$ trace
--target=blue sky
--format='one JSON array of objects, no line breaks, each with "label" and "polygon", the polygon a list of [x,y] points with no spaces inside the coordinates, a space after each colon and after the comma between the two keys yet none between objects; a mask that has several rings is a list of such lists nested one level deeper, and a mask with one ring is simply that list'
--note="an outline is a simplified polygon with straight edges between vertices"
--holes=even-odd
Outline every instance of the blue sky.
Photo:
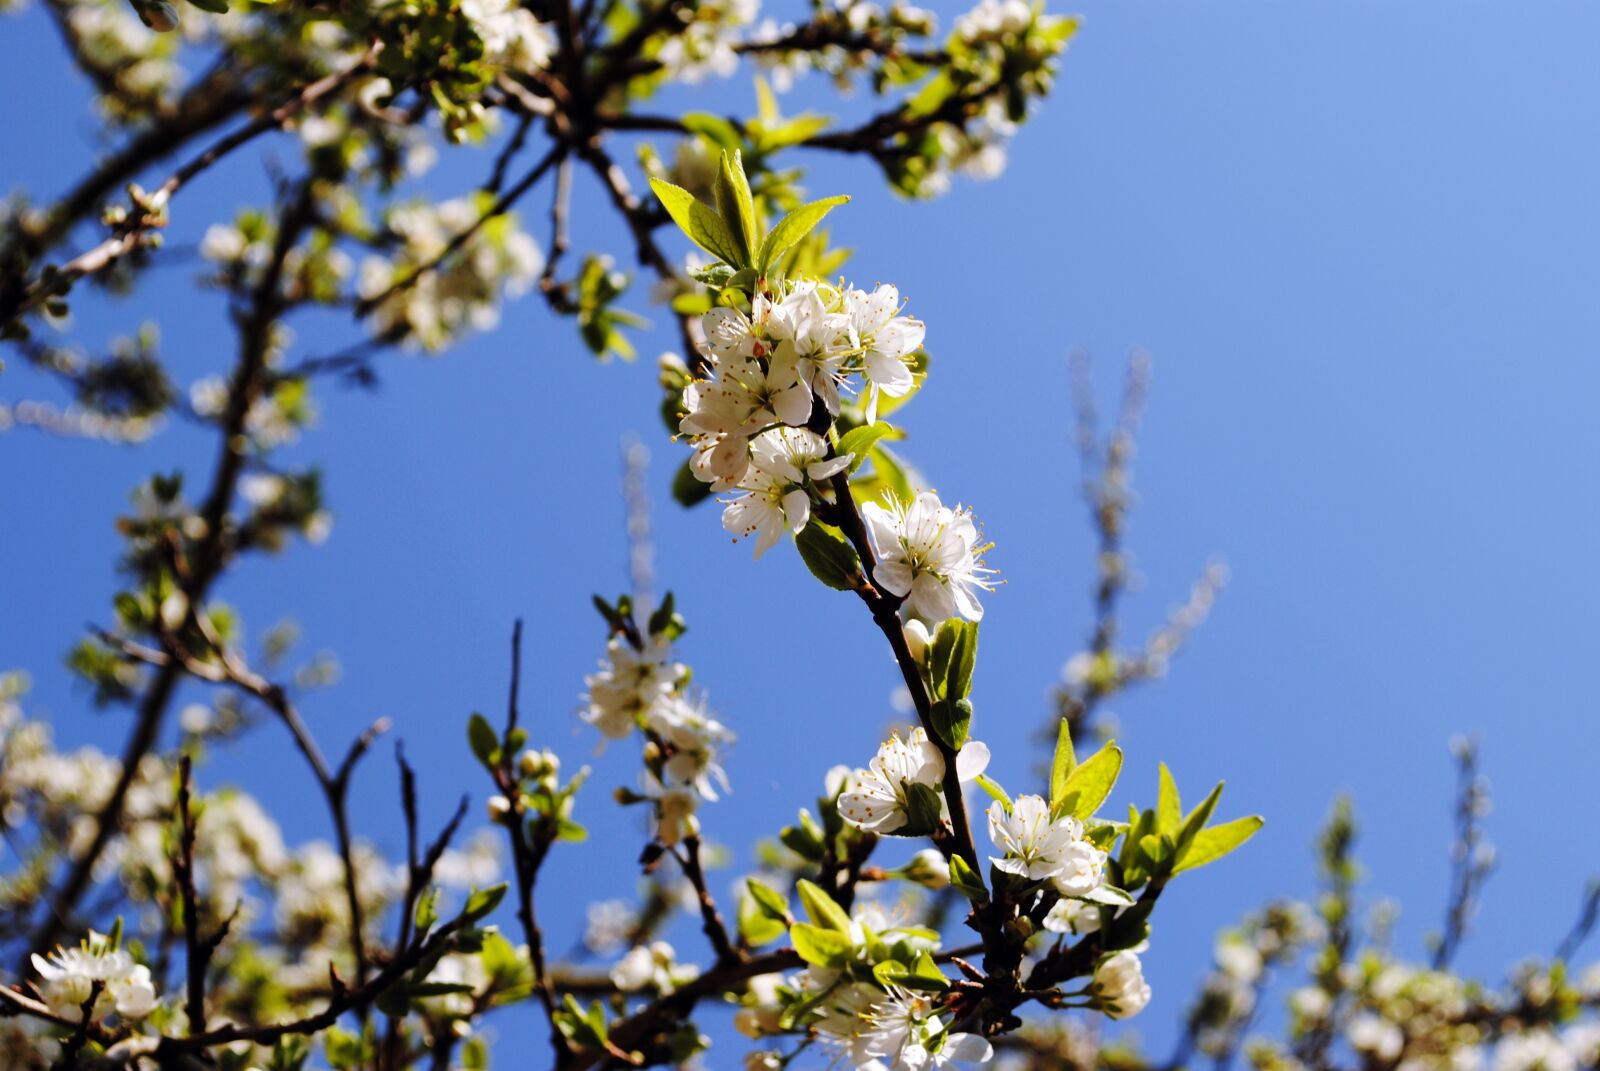
[{"label": "blue sky", "polygon": [[[1153,355],[1155,383],[1139,450],[1133,544],[1144,585],[1129,603],[1128,636],[1153,628],[1213,555],[1228,561],[1233,578],[1213,617],[1163,682],[1115,704],[1130,765],[1114,802],[1151,799],[1159,759],[1192,795],[1227,777],[1223,814],[1265,813],[1268,828],[1241,854],[1181,882],[1164,902],[1148,962],[1157,1000],[1137,1025],[1152,1040],[1169,1038],[1217,930],[1270,895],[1312,890],[1311,836],[1336,793],[1351,791],[1363,817],[1367,891],[1403,902],[1397,941],[1416,956],[1439,919],[1446,885],[1452,732],[1479,733],[1498,802],[1491,828],[1502,865],[1461,963],[1492,978],[1520,954],[1548,952],[1573,918],[1584,877],[1600,870],[1600,834],[1593,822],[1595,611],[1600,378],[1600,207],[1600,73],[1591,56],[1600,12],[1576,2],[1505,8],[1441,3],[1168,4],[1091,2],[1053,98],[1017,140],[1006,176],[919,206],[894,200],[864,162],[814,158],[810,188],[857,198],[834,218],[856,282],[894,281],[928,323],[934,374],[904,418],[910,454],[941,492],[975,506],[1009,584],[988,599],[974,701],[1001,780],[1022,784],[1059,665],[1088,632],[1091,549],[1069,435],[1067,353],[1089,351],[1109,404],[1130,348]],[[758,564],[724,538],[714,512],[677,510],[664,491],[679,455],[660,430],[651,364],[599,366],[531,299],[442,359],[387,359],[380,393],[324,391],[320,426],[293,453],[325,463],[336,527],[329,543],[235,570],[222,590],[256,631],[287,615],[300,621],[306,650],[335,650],[345,676],[304,711],[329,749],[386,714],[421,765],[425,799],[441,817],[458,792],[485,793],[463,741],[466,713],[503,708],[510,621],[528,619],[525,713],[538,740],[597,770],[580,812],[596,835],[556,855],[545,913],[553,930],[575,926],[587,897],[628,895],[639,830],[606,796],[633,775],[623,747],[594,760],[572,711],[601,643],[588,595],[625,585],[617,443],[634,430],[650,445],[659,571],[692,624],[681,650],[740,739],[729,764],[736,795],[704,813],[711,837],[738,848],[789,819],[835,762],[864,763],[888,719],[895,671],[858,604],[816,585],[781,547]],[[132,485],[160,467],[208,468],[210,447],[183,428],[130,450],[15,431],[0,440],[0,665],[27,667],[62,739],[120,748],[126,715],[92,712],[59,663],[85,621],[106,619],[117,543],[110,521]],[[93,124],[38,13],[7,21],[0,45],[0,97],[44,102],[8,111],[3,184],[57,192],[87,157]],[[136,299],[84,306],[79,337],[94,341],[160,318],[167,354],[189,378],[225,367],[232,347],[217,300],[186,296],[191,267],[164,268]],[[205,777],[238,781],[277,809],[296,838],[328,835],[292,749],[270,726],[215,759]],[[254,160],[196,183],[175,206],[174,242],[190,240],[259,180]],[[358,780],[357,823],[397,850],[393,777],[380,759]],[[621,248],[595,188],[579,185],[580,248]],[[746,108],[751,93],[742,80],[683,95],[696,107]],[[428,183],[437,194],[467,189],[488,161],[471,153]],[[0,378],[0,400],[46,393],[14,368]],[[672,344],[667,315],[656,309],[646,355]]]}]

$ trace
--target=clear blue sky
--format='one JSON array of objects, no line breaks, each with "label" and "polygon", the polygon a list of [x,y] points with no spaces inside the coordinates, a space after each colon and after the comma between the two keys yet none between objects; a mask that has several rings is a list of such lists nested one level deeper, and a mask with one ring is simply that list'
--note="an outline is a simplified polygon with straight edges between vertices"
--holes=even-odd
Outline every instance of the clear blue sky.
[{"label": "clear blue sky", "polygon": [[[974,700],[1001,779],[1021,784],[1059,664],[1087,631],[1091,552],[1068,433],[1067,352],[1092,352],[1108,402],[1130,348],[1148,349],[1157,368],[1138,464],[1133,544],[1145,582],[1127,622],[1135,637],[1156,624],[1211,555],[1228,560],[1234,581],[1169,680],[1116,704],[1130,769],[1116,801],[1152,797],[1157,760],[1172,764],[1186,793],[1226,776],[1225,815],[1263,811],[1270,824],[1244,853],[1179,883],[1159,914],[1149,964],[1157,999],[1137,1025],[1151,1039],[1169,1038],[1217,929],[1270,895],[1311,891],[1310,838],[1336,793],[1353,791],[1363,818],[1367,892],[1401,899],[1400,946],[1419,956],[1445,899],[1452,732],[1482,734],[1502,869],[1461,963],[1491,977],[1522,953],[1547,953],[1572,919],[1584,877],[1600,870],[1594,799],[1599,420],[1600,281],[1600,68],[1593,62],[1600,12],[1585,4],[1326,3],[1194,5],[1092,0],[1053,99],[1017,141],[1007,176],[922,206],[895,201],[862,162],[813,159],[812,190],[857,196],[836,218],[858,281],[895,281],[928,323],[934,375],[905,418],[912,456],[942,492],[976,506],[1009,584],[989,599]],[[728,765],[736,795],[704,812],[710,836],[738,847],[789,819],[834,762],[864,763],[888,717],[894,671],[858,604],[814,584],[789,552],[752,564],[707,511],[680,512],[664,492],[678,454],[660,431],[650,364],[597,366],[533,299],[445,359],[387,359],[380,394],[324,392],[321,425],[293,453],[326,463],[336,527],[328,544],[236,570],[222,591],[255,629],[294,615],[309,647],[337,651],[345,679],[305,711],[330,748],[387,714],[418,760],[433,814],[464,790],[485,795],[462,739],[466,712],[503,707],[510,621],[529,619],[526,709],[538,738],[577,765],[593,746],[572,715],[601,643],[588,595],[625,585],[618,438],[637,429],[653,449],[659,569],[693,626],[681,649],[741,740]],[[179,428],[137,451],[16,431],[0,440],[0,664],[29,668],[63,739],[120,748],[126,715],[93,713],[59,666],[84,621],[106,619],[116,541],[110,520],[134,482],[161,466],[204,467],[194,433]],[[52,193],[83,164],[92,126],[42,18],[5,21],[0,41],[0,98],[9,100],[2,183]],[[555,931],[575,925],[585,898],[629,894],[639,830],[606,796],[633,776],[625,748],[610,750],[579,810],[595,837],[555,856],[545,911]],[[167,320],[166,352],[190,377],[226,366],[233,343],[214,299],[184,298],[188,266],[162,271],[144,297],[84,308],[81,338],[104,338],[149,316]],[[281,734],[268,726],[214,762],[206,777],[237,780],[277,809],[296,838],[328,835],[308,780]],[[175,205],[174,241],[191,240],[260,173],[254,164],[200,182]],[[382,758],[358,782],[357,820],[397,850],[393,779]],[[486,162],[444,168],[430,188],[464,191]],[[698,92],[696,107],[750,99],[744,82]],[[0,399],[44,392],[14,369],[0,379]],[[589,224],[578,248],[616,247],[612,226]],[[647,354],[672,343],[659,309]],[[580,209],[592,221],[601,195],[580,185]],[[769,606],[785,607],[782,633],[760,625]]]}]

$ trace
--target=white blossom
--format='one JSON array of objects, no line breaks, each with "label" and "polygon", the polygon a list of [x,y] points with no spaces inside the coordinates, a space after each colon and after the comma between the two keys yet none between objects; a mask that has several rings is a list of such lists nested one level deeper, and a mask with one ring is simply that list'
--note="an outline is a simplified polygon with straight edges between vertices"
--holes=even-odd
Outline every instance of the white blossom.
[{"label": "white blossom", "polygon": [[706,800],[718,799],[715,784],[728,791],[727,776],[717,761],[719,748],[735,739],[733,734],[709,714],[702,699],[691,700],[674,694],[666,697],[654,705],[646,716],[647,727],[670,749],[662,768],[670,785],[693,787]]},{"label": "white blossom", "polygon": [[668,993],[698,976],[698,969],[692,965],[676,964],[673,946],[665,941],[655,941],[648,945],[634,947],[610,970],[609,977],[620,991],[633,992],[649,989],[659,993]]},{"label": "white blossom", "polygon": [[[838,797],[840,816],[852,825],[878,833],[892,833],[908,824],[909,785],[920,783],[938,791],[945,773],[945,763],[940,751],[919,726],[903,741],[895,734],[883,743],[868,768],[856,771],[851,786]],[[990,755],[987,747],[980,742],[970,740],[956,756],[958,777],[963,783],[977,777],[987,767]]]},{"label": "white blossom", "polygon": [[31,955],[32,964],[40,977],[39,989],[54,1014],[78,1023],[84,1017],[84,1006],[93,997],[95,1002],[88,1011],[91,1021],[104,1015],[108,1006],[125,1019],[143,1018],[155,1008],[156,994],[149,969],[135,962],[125,950],[110,948],[106,938],[91,931],[88,941],[76,948],[58,948],[47,956]]},{"label": "white blossom", "polygon": [[1151,988],[1144,979],[1140,959],[1134,950],[1123,950],[1105,959],[1097,967],[1091,987],[1103,1011],[1113,1019],[1128,1018],[1141,1012],[1151,999]]},{"label": "white blossom", "polygon": [[1093,893],[1101,884],[1106,854],[1085,839],[1081,822],[1069,814],[1051,821],[1049,803],[1038,795],[1023,795],[1016,798],[1009,813],[1002,802],[996,800],[987,812],[990,837],[1003,856],[990,858],[996,869],[1032,880],[1051,880],[1063,896],[1081,897]]},{"label": "white blossom", "polygon": [[642,651],[638,651],[625,641],[614,637],[608,643],[606,657],[601,661],[599,672],[585,677],[585,707],[579,716],[596,728],[608,739],[620,739],[627,736],[648,717],[652,710],[670,695],[676,681],[684,675],[684,667],[670,661],[670,645],[654,641],[647,643]]},{"label": "white blossom", "polygon": [[928,997],[898,990],[866,1012],[868,1028],[855,1039],[851,1049],[851,1057],[860,1071],[922,1071],[958,1063],[983,1064],[993,1059],[993,1046],[979,1035],[951,1032]]},{"label": "white blossom", "polygon": [[875,422],[878,394],[900,397],[910,392],[916,382],[908,359],[922,346],[926,326],[920,321],[897,315],[900,305],[899,290],[891,285],[881,285],[870,293],[856,289],[847,290],[844,297],[844,310],[849,319],[851,339],[854,346],[862,351],[863,370],[869,384],[866,418],[869,424]]},{"label": "white blossom", "polygon": [[1100,906],[1095,903],[1063,896],[1050,910],[1042,921],[1044,929],[1056,933],[1082,936],[1098,932],[1101,927]]},{"label": "white blossom", "polygon": [[976,622],[984,615],[975,590],[993,591],[992,570],[983,565],[982,556],[987,547],[979,543],[979,535],[969,509],[945,507],[935,492],[920,493],[908,506],[892,496],[886,506],[868,502],[860,508],[879,559],[873,570],[873,581],[888,592],[905,599],[910,613],[936,623],[959,615]]},{"label": "white blossom", "polygon": [[1384,1062],[1392,1062],[1400,1056],[1404,1045],[1404,1036],[1397,1026],[1372,1013],[1362,1013],[1351,1020],[1347,1030],[1347,1038],[1352,1048]]}]

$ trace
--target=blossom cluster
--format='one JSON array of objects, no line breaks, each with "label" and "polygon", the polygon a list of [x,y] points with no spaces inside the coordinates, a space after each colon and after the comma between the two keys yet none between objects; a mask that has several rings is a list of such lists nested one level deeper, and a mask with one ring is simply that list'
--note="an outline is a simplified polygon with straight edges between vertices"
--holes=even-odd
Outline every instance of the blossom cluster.
[{"label": "blossom cluster", "polygon": [[[375,336],[399,338],[430,353],[443,348],[468,328],[486,331],[498,323],[501,294],[513,298],[527,291],[546,263],[536,240],[518,227],[514,215],[500,215],[483,222],[490,198],[456,198],[432,205],[419,203],[392,207],[385,222],[394,246],[386,255],[374,254],[361,261],[357,288],[362,299],[376,303],[371,326]],[[462,242],[458,235],[472,235]]]},{"label": "blossom cluster", "polygon": [[633,798],[650,801],[655,809],[657,839],[668,847],[697,832],[696,812],[701,801],[716,801],[730,786],[720,760],[722,752],[736,737],[709,710],[704,692],[689,688],[689,668],[673,660],[673,639],[682,632],[682,622],[665,603],[665,611],[652,616],[653,628],[643,633],[636,627],[612,635],[598,670],[586,677],[580,718],[602,734],[602,743],[631,737],[636,731],[643,734],[645,770],[642,795]]},{"label": "blossom cluster", "polygon": [[[773,292],[758,291],[742,306],[719,306],[702,316],[702,371],[682,390],[679,430],[692,444],[691,472],[724,497],[723,526],[736,537],[753,536],[758,557],[787,533],[799,534],[819,513],[836,507],[839,481],[866,460],[830,441],[828,434],[850,402],[848,418],[870,429],[877,421],[880,397],[902,399],[915,389],[917,357],[926,332],[923,323],[902,314],[898,288],[883,284],[871,291],[801,279]],[[905,601],[908,613],[936,624],[957,614],[978,621],[983,613],[976,592],[993,589],[993,572],[982,563],[985,549],[969,509],[946,507],[933,491],[924,491],[907,500],[892,492],[883,503],[867,502],[861,512],[877,554],[873,583]]]}]

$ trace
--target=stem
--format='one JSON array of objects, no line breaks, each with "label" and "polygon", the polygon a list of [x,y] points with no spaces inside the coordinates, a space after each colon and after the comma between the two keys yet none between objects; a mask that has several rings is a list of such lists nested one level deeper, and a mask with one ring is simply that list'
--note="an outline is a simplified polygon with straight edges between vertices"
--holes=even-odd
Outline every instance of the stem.
[{"label": "stem", "polygon": [[958,854],[975,873],[979,871],[979,862],[973,840],[956,762],[956,751],[945,742],[935,729],[931,717],[932,703],[920,666],[910,653],[898,613],[901,599],[879,589],[870,582],[877,560],[851,490],[847,474],[839,473],[830,480],[838,502],[834,517],[860,558],[868,583],[857,589],[857,593],[872,612],[873,619],[887,640],[911,697],[922,727],[939,751],[944,761],[942,791],[951,816],[952,836],[949,841],[935,840],[936,845],[948,856]]}]

